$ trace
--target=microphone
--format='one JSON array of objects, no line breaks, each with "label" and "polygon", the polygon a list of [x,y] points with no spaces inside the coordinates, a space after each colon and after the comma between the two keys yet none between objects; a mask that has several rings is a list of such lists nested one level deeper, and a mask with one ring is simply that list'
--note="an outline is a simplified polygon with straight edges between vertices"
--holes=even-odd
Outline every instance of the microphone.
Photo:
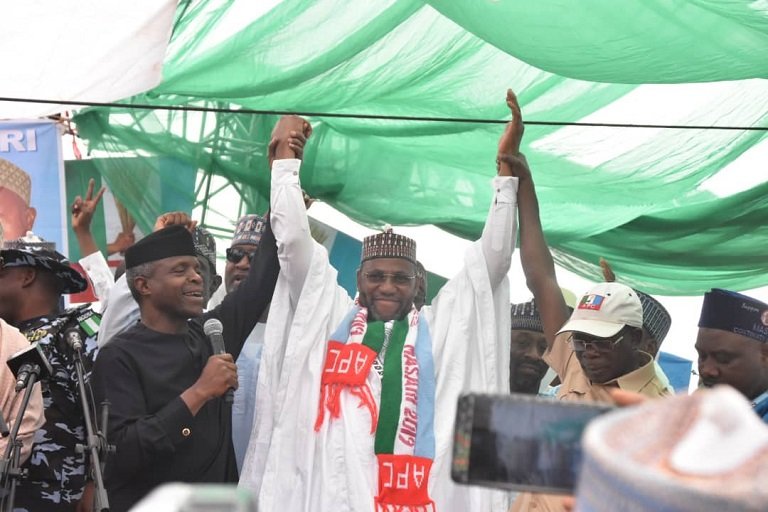
[{"label": "microphone", "polygon": [[41,348],[37,342],[32,344],[27,348],[20,351],[13,355],[7,360],[7,364],[16,378],[15,392],[17,392],[26,387],[29,381],[30,376],[34,374],[37,380],[42,380],[48,377],[52,374],[52,368]]},{"label": "microphone", "polygon": [[[223,335],[223,325],[219,319],[211,318],[205,321],[203,328],[205,334],[209,339],[214,354],[222,354],[226,353]],[[231,404],[234,400],[234,391],[231,387],[225,395],[225,402]]]},{"label": "microphone", "polygon": [[64,335],[66,342],[74,351],[79,352],[83,349],[83,345],[82,338],[78,329],[76,328],[71,328],[66,330]]}]

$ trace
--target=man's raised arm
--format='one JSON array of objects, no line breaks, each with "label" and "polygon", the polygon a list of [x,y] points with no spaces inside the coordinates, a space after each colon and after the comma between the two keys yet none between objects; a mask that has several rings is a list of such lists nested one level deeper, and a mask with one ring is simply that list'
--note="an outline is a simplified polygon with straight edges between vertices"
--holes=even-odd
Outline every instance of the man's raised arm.
[{"label": "man's raised arm", "polygon": [[[497,159],[497,176],[493,179],[494,197],[482,234],[481,241],[484,256],[492,288],[496,287],[503,279],[509,270],[516,237],[517,222],[515,217],[517,202],[518,179],[513,168],[501,162]],[[524,131],[524,127],[516,99],[510,89],[507,95],[507,102],[511,109],[513,117],[512,121],[508,123],[499,141],[499,154],[519,154],[519,147]],[[514,104],[510,104],[510,94]]]},{"label": "man's raised arm", "polygon": [[[521,261],[528,287],[532,292],[541,316],[545,336],[549,347],[553,344],[556,333],[570,316],[561,290],[557,282],[554,263],[544,237],[539,215],[539,209],[534,184],[525,156],[519,152],[519,142],[516,151],[508,151],[515,146],[504,147],[500,144],[498,158],[500,169],[504,169],[518,177],[518,211],[520,226],[520,249]],[[519,106],[513,92],[509,91],[507,101],[511,108],[515,119],[521,119]]]},{"label": "man's raised arm", "polygon": [[271,200],[270,221],[277,244],[279,260],[282,274],[289,284],[291,301],[294,305],[298,302],[309,268],[313,251],[313,243],[310,232],[303,195],[300,184],[299,175],[304,144],[311,133],[311,125],[299,116],[283,116],[275,127],[269,149],[269,161],[272,173],[271,184]]}]

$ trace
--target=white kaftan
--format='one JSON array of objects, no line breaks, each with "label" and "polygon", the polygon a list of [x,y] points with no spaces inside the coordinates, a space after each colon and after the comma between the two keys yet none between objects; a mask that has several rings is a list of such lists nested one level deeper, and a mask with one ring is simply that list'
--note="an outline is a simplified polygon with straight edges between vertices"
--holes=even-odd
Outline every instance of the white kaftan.
[{"label": "white kaftan", "polygon": [[[341,393],[341,418],[325,420],[318,433],[314,431],[320,397],[320,386],[327,341],[354,303],[336,280],[336,271],[330,266],[326,250],[311,239],[298,177],[300,160],[277,160],[273,164],[270,220],[277,242],[281,268],[268,320],[257,389],[257,417],[239,484],[254,490],[259,495],[259,509],[266,512],[373,511],[378,488],[378,470],[369,413],[351,393]],[[507,493],[457,485],[450,478],[453,429],[457,397],[465,391],[506,393],[509,379],[509,293],[507,277],[516,234],[516,178],[498,177],[493,179],[494,198],[482,238],[467,250],[464,268],[444,286],[431,305],[423,307],[420,314],[430,327],[436,376],[435,423],[436,452],[430,479],[430,493],[438,512],[488,512],[508,509]],[[378,405],[381,397],[381,378],[372,370],[366,380]]]}]

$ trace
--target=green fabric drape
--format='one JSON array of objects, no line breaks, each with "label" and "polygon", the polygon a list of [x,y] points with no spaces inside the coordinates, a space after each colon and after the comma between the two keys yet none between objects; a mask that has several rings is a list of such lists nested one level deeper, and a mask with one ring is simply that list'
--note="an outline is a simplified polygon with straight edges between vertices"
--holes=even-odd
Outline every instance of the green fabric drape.
[{"label": "green fabric drape", "polygon": [[[757,3],[697,1],[675,3],[633,0],[620,3],[594,0],[572,5],[563,0],[538,2],[386,1],[363,4],[349,0],[283,1],[254,20],[243,16],[241,2],[211,0],[182,6],[164,69],[164,81],[156,88],[125,103],[224,107],[307,112],[497,119],[509,118],[503,97],[507,86],[517,90],[527,120],[768,126],[768,60],[764,58],[768,12]],[[697,294],[713,286],[742,289],[768,284],[768,261],[760,251],[768,237],[762,183],[736,195],[706,186],[711,178],[766,139],[766,132],[750,131],[569,127],[528,125],[523,146],[535,176],[546,234],[559,262],[586,277],[599,278],[596,263],[601,255],[609,260],[619,276],[650,293]],[[306,150],[301,181],[308,192],[366,225],[431,223],[466,238],[478,238],[490,202],[496,143],[503,125],[317,117],[312,120],[315,130]],[[171,157],[235,183],[249,210],[264,212],[269,191],[265,151],[275,116],[235,113],[143,111],[95,108],[80,112],[75,121],[95,155],[135,154]]]}]

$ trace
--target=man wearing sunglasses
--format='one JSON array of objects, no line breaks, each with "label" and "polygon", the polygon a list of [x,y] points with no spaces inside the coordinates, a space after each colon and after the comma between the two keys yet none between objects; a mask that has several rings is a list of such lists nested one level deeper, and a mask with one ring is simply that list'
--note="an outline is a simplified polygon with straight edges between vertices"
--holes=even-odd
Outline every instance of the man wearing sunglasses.
[{"label": "man wearing sunglasses", "polygon": [[[263,345],[268,307],[261,316],[246,340],[236,361],[238,372],[238,387],[235,392],[232,408],[232,437],[238,471],[242,470],[243,461],[250,437],[255,414],[256,390],[259,366]],[[238,221],[230,247],[226,249],[226,260],[224,282],[226,294],[234,292],[247,276],[257,251],[266,223],[266,218],[253,214],[242,216]]]}]

